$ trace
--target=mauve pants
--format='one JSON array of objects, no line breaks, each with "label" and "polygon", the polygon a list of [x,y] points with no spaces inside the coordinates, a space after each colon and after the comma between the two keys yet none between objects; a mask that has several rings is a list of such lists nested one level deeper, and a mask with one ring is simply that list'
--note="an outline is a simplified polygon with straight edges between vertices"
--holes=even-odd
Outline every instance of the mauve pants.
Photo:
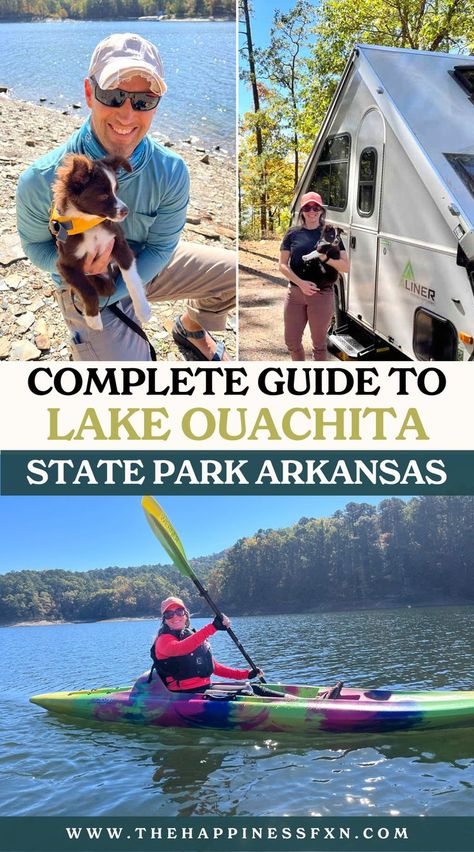
[{"label": "mauve pants", "polygon": [[305,296],[298,286],[289,284],[288,290],[285,302],[284,313],[285,341],[292,360],[305,360],[305,354],[302,342],[303,334],[306,326],[309,322],[312,345],[313,359],[317,361],[323,361],[327,359],[326,336],[334,310],[334,298],[332,289],[327,291],[323,291],[311,296]]}]

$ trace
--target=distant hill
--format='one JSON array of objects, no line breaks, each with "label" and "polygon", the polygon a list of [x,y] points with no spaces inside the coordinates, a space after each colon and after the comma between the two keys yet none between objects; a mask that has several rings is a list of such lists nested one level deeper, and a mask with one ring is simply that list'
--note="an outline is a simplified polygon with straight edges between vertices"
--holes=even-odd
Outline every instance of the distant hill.
[{"label": "distant hill", "polygon": [[[156,564],[123,568],[115,566],[87,571],[75,572],[58,569],[37,571],[29,570],[10,572],[0,576],[0,624],[35,621],[77,621],[100,620],[121,617],[159,616],[161,600],[173,592],[184,597],[193,611],[203,609],[203,603],[193,584],[181,575],[172,564]],[[225,556],[226,550],[219,553],[199,557],[191,561],[200,578],[205,581],[217,562]]]},{"label": "distant hill", "polygon": [[[362,502],[351,502],[327,518],[304,518],[288,528],[260,530],[221,552],[191,560],[196,573],[224,612],[235,615],[333,609],[359,609],[368,607],[454,603],[474,603],[474,496],[426,496],[405,501],[394,498],[383,500],[376,507]],[[204,615],[209,611],[193,585],[171,565],[156,564],[123,568],[116,567],[82,572],[60,570],[11,572],[0,577],[0,625],[22,621],[97,620],[121,617],[157,617],[161,600],[172,592],[184,598],[193,612]]]}]

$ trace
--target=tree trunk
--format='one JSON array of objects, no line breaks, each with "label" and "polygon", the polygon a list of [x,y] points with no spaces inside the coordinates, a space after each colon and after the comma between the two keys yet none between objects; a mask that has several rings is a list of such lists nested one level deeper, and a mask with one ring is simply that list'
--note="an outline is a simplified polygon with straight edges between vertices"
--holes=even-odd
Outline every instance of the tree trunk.
[{"label": "tree trunk", "polygon": [[[257,115],[260,110],[259,96],[256,77],[255,60],[251,33],[250,18],[248,4],[248,0],[242,0],[242,6],[244,13],[246,32],[250,77],[254,106],[254,110]],[[264,236],[267,228],[266,193],[266,184],[264,171],[262,168],[261,177],[261,184],[259,196],[260,206],[260,222],[261,236]],[[262,162],[263,147],[261,129],[257,120],[256,127],[256,143],[257,155]]]},{"label": "tree trunk", "polygon": [[299,146],[298,134],[295,132],[293,141],[294,145],[294,184],[296,188],[299,178],[299,149],[298,144]]}]

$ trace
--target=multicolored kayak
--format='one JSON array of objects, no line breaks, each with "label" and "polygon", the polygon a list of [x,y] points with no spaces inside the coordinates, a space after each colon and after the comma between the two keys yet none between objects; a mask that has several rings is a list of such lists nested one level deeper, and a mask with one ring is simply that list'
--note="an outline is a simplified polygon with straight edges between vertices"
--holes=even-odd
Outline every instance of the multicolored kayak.
[{"label": "multicolored kayak", "polygon": [[[474,725],[474,691],[435,691],[417,692],[342,688],[335,691],[321,687],[274,684],[249,688],[247,693],[239,692],[243,684],[215,684],[205,697],[201,694],[169,692],[159,679],[148,683],[145,674],[131,687],[51,693],[33,696],[30,701],[52,712],[101,721],[172,727],[213,728],[246,731],[285,732],[303,732],[309,734],[320,732],[376,732],[396,730],[447,728]],[[252,690],[261,691],[268,694],[254,694]],[[338,697],[330,697],[332,691]]]}]

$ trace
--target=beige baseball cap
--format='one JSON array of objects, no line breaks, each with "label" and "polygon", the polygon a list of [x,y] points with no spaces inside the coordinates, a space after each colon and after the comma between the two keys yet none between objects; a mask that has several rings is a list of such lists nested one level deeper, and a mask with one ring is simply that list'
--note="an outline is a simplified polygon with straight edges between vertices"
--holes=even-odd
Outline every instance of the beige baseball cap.
[{"label": "beige baseball cap", "polygon": [[164,74],[163,65],[157,48],[149,41],[136,34],[130,33],[116,33],[102,40],[95,49],[91,59],[88,73],[89,77],[94,77],[100,88],[105,89],[117,88],[125,80],[133,76],[141,76],[149,81],[151,92],[161,96],[166,92],[167,88],[163,78]]},{"label": "beige baseball cap", "polygon": [[171,596],[162,601],[161,606],[161,613],[162,615],[170,608],[174,605],[175,606],[181,607],[187,611],[186,605],[184,603],[179,597]]}]

